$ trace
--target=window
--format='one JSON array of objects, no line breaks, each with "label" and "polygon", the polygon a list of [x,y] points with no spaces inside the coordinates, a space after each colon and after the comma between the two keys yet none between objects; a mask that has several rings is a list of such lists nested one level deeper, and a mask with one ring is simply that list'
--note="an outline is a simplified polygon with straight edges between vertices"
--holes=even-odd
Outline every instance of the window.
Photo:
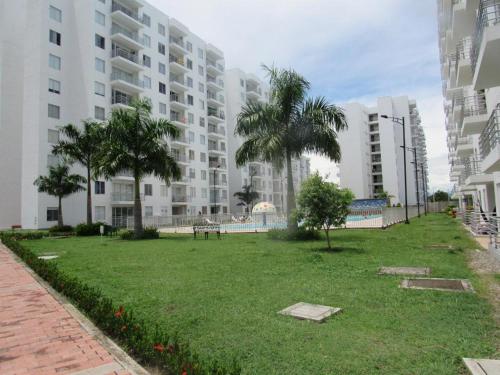
[{"label": "window", "polygon": [[47,208],[46,215],[47,222],[48,221],[57,221],[58,219],[58,208]]},{"label": "window", "polygon": [[194,124],[194,114],[192,113],[188,113],[188,124]]},{"label": "window", "polygon": [[[196,187],[190,187],[190,197],[194,198],[195,196],[196,198]],[[195,210],[191,211],[194,212],[195,212]]]},{"label": "window", "polygon": [[186,49],[190,52],[192,52],[192,49],[193,47],[191,42],[187,41],[186,44]]},{"label": "window", "polygon": [[204,57],[204,53],[203,49],[199,48],[198,49],[198,57],[201,59],[205,58]]},{"label": "window", "polygon": [[194,143],[195,139],[195,133],[191,131],[189,131],[189,142],[190,144]]},{"label": "window", "polygon": [[48,143],[53,144],[55,144],[59,142],[59,131],[57,130],[49,129],[48,132]]},{"label": "window", "polygon": [[198,69],[200,75],[204,75],[204,67],[200,65],[199,64]]},{"label": "window", "polygon": [[61,86],[60,82],[56,80],[52,79],[49,79],[49,89],[48,87],[49,92],[55,93],[56,94],[60,94]]},{"label": "window", "polygon": [[193,69],[193,64],[192,60],[188,59],[187,60],[187,68],[191,70]]},{"label": "window", "polygon": [[205,119],[204,117],[200,117],[199,121],[199,125],[202,127],[205,127]]},{"label": "window", "polygon": [[191,77],[187,77],[187,86],[191,88],[193,88],[193,79]]},{"label": "window", "polygon": [[160,62],[158,66],[159,72],[160,73],[164,75],[166,74],[166,65]]},{"label": "window", "polygon": [[150,48],[151,46],[151,39],[147,34],[143,34],[143,45],[146,47]]},{"label": "window", "polygon": [[147,14],[143,13],[142,19],[142,23],[147,26],[150,27],[151,23],[151,18]]},{"label": "window", "polygon": [[95,58],[95,67],[96,71],[103,73],[105,73],[105,61],[101,59],[97,58]]},{"label": "window", "polygon": [[105,15],[102,13],[96,10],[95,13],[95,22],[100,25],[105,26]]},{"label": "window", "polygon": [[187,95],[187,99],[188,105],[193,105],[194,103],[194,97],[191,95]]},{"label": "window", "polygon": [[159,83],[159,92],[163,94],[166,94],[166,85],[164,83],[160,82]]},{"label": "window", "polygon": [[94,216],[96,221],[105,221],[105,206],[95,206],[95,214]]},{"label": "window", "polygon": [[207,172],[208,171],[204,170],[199,171],[201,172],[201,178],[202,180],[206,180],[207,178]]},{"label": "window", "polygon": [[100,34],[95,34],[95,45],[100,48],[105,49],[105,38],[99,35]]},{"label": "window", "polygon": [[200,143],[201,145],[205,145],[205,135],[200,134]]},{"label": "window", "polygon": [[48,116],[49,118],[60,119],[60,107],[56,105],[50,104],[48,104]]},{"label": "window", "polygon": [[199,92],[204,93],[204,91],[205,93],[204,84],[200,82],[199,85]]},{"label": "window", "polygon": [[145,217],[152,217],[153,215],[153,207],[151,206],[145,206]]},{"label": "window", "polygon": [[55,44],[59,46],[61,45],[61,34],[53,30],[49,30],[49,42]]},{"label": "window", "polygon": [[161,103],[160,101],[159,106],[159,113],[165,115],[167,114],[167,105],[165,103]]},{"label": "window", "polygon": [[245,87],[245,83],[243,79],[240,79],[240,83],[241,87]]},{"label": "window", "polygon": [[50,67],[56,70],[61,70],[61,58],[57,56],[50,54],[49,57],[49,67]]},{"label": "window", "polygon": [[152,184],[144,184],[144,192],[145,196],[152,196],[153,194]]},{"label": "window", "polygon": [[105,84],[101,83],[96,81],[95,84],[95,94],[101,96],[105,96]]},{"label": "window", "polygon": [[200,162],[206,162],[206,153],[201,152],[200,155]]},{"label": "window", "polygon": [[[195,159],[195,154],[194,150],[189,150],[189,159],[190,161],[194,161]],[[190,176],[192,178],[194,178],[194,176]],[[190,174],[191,175],[191,171]]]},{"label": "window", "polygon": [[158,26],[158,33],[163,36],[165,36],[166,32],[165,31],[165,27],[164,25],[159,23]]},{"label": "window", "polygon": [[95,181],[94,186],[94,191],[96,195],[100,195],[105,194],[105,181]]},{"label": "window", "polygon": [[95,115],[94,117],[99,120],[105,120],[105,109],[103,107],[95,106]]},{"label": "window", "polygon": [[167,216],[168,212],[168,207],[166,206],[161,206],[160,208],[162,218],[163,217]]},{"label": "window", "polygon": [[160,185],[160,196],[163,197],[167,197],[168,193],[168,190],[166,185]]},{"label": "window", "polygon": [[199,102],[200,109],[204,110],[205,108],[205,103],[204,101],[200,99]]},{"label": "window", "polygon": [[[206,188],[202,188],[201,191],[201,198],[207,198],[207,190]],[[206,171],[200,171],[202,172],[202,176],[203,176],[203,172],[205,172],[205,177],[206,175]],[[206,207],[205,208],[206,210]]]},{"label": "window", "polygon": [[149,89],[151,89],[152,85],[151,82],[151,78],[145,75],[144,76],[144,88]]},{"label": "window", "polygon": [[51,6],[50,5],[49,12],[49,17],[53,20],[58,22],[62,22],[62,14],[61,10],[55,7]]},{"label": "window", "polygon": [[147,67],[151,67],[151,58],[148,56],[144,54],[143,57],[143,65]]},{"label": "window", "polygon": [[165,55],[166,51],[165,53],[166,49],[165,44],[164,44],[160,42],[158,42],[158,52],[163,55]]}]

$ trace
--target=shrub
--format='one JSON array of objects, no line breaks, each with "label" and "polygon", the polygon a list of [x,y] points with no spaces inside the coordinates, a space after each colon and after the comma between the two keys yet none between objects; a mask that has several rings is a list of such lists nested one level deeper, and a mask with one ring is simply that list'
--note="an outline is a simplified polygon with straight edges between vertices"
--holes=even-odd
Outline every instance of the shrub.
[{"label": "shrub", "polygon": [[267,234],[269,238],[273,240],[292,241],[312,241],[321,239],[320,233],[316,230],[310,229],[303,227],[299,227],[297,231],[293,232],[289,232],[288,230],[284,229],[273,229],[269,230]]},{"label": "shrub", "polygon": [[158,239],[160,235],[159,231],[154,227],[148,227],[144,228],[143,233],[141,237],[136,237],[134,231],[131,230],[127,230],[120,233],[120,238],[124,240],[135,240],[154,239]]},{"label": "shrub", "polygon": [[126,230],[121,232],[120,233],[120,238],[124,240],[131,240],[135,238],[134,235],[134,231],[130,230]]},{"label": "shrub", "polygon": [[112,227],[110,225],[100,222],[95,222],[97,223],[88,224],[84,223],[78,224],[75,228],[75,232],[77,236],[93,236],[100,235],[100,228],[102,224],[104,227],[104,233],[102,234],[106,235],[110,232]]},{"label": "shrub", "polygon": [[91,287],[59,270],[57,263],[49,262],[40,259],[29,249],[23,246],[21,241],[16,240],[15,234],[11,232],[0,232],[0,239],[31,268],[41,277],[47,281],[54,289],[63,294],[69,299],[93,321],[101,330],[114,339],[138,361],[146,366],[160,369],[167,374],[208,375],[236,375],[241,373],[241,367],[234,361],[228,365],[221,364],[215,360],[209,361],[202,361],[192,352],[187,344],[179,340],[176,335],[168,335],[156,324],[151,325],[142,320],[137,319],[132,311],[122,306],[117,306],[97,288]]},{"label": "shrub", "polygon": [[40,239],[47,235],[48,233],[47,232],[39,231],[14,231],[10,232],[0,232],[0,236],[2,235],[6,235],[15,240],[33,240]]},{"label": "shrub", "polygon": [[69,225],[65,225],[61,226],[56,225],[48,229],[50,234],[66,234],[73,233],[74,231],[73,227]]}]

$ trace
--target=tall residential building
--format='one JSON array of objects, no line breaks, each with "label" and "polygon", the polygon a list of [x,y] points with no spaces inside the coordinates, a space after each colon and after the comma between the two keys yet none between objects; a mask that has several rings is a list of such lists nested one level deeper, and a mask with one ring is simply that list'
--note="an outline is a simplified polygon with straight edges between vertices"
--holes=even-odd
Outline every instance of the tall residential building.
[{"label": "tall residential building", "polygon": [[[244,207],[238,205],[239,201],[233,194],[241,190],[243,186],[251,184],[253,188],[259,195],[257,202],[264,201],[273,203],[279,212],[286,210],[286,192],[287,186],[286,171],[279,171],[270,164],[256,161],[239,168],[236,166],[235,157],[236,151],[242,144],[244,140],[234,134],[237,122],[237,117],[241,112],[243,107],[250,101],[269,102],[269,87],[256,76],[250,73],[246,73],[238,68],[226,70],[225,77],[227,105],[227,112],[229,176],[229,196],[231,212],[237,213],[244,211]],[[294,191],[298,192],[302,181],[309,177],[310,173],[309,158],[303,157],[292,161],[292,166],[294,182]]]},{"label": "tall residential building", "polygon": [[[182,137],[170,143],[174,155],[182,169],[182,178],[169,186],[150,176],[141,182],[143,216],[195,215],[199,212],[228,212],[227,142],[225,129],[224,56],[220,50],[190,32],[186,26],[141,0],[19,0],[15,2],[0,1],[0,149],[2,153],[0,160],[0,203],[0,228],[20,224],[26,228],[46,228],[57,223],[57,200],[45,194],[39,194],[33,184],[36,177],[47,173],[47,168],[59,160],[51,154],[52,145],[59,140],[59,128],[69,123],[79,124],[82,119],[106,120],[113,108],[127,108],[133,98],[149,98],[153,106],[153,116],[170,120],[182,130]],[[128,171],[110,180],[98,179],[92,186],[93,218],[118,225],[123,224],[123,219],[131,215],[133,208],[133,179]],[[63,200],[64,219],[67,224],[75,224],[85,220],[85,192]],[[84,172],[75,165],[74,171]]]},{"label": "tall residential building", "polygon": [[473,206],[486,212],[498,211],[500,204],[500,78],[499,70],[500,62],[500,0],[438,0],[438,23],[440,56],[450,169],[450,180],[455,183],[455,196],[460,198],[460,207]]},{"label": "tall residential building", "polygon": [[[424,203],[423,190],[427,187],[428,175],[425,137],[415,101],[405,96],[400,97],[379,97],[375,107],[367,107],[358,103],[349,103],[344,106],[348,126],[348,130],[339,133],[339,141],[341,148],[341,161],[339,167],[340,186],[351,189],[357,199],[367,199],[378,198],[384,191],[392,196],[391,202],[395,204],[404,204],[405,200],[404,180],[403,143],[403,127],[393,122],[390,117],[405,117],[406,156],[408,204],[413,205],[417,203],[416,195],[417,190],[413,148],[415,148],[417,154],[419,202]],[[388,115],[389,119],[381,118]]]}]

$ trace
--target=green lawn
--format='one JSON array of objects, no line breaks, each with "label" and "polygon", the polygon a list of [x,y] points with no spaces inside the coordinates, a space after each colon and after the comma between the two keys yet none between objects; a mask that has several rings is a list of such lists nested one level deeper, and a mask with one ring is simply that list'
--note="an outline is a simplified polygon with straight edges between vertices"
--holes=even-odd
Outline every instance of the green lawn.
[{"label": "green lawn", "polygon": [[[160,323],[169,331],[176,331],[203,357],[238,358],[246,374],[456,374],[464,371],[460,361],[462,357],[491,357],[495,350],[494,336],[496,329],[492,319],[491,307],[482,296],[484,288],[480,280],[466,267],[466,251],[477,247],[456,222],[443,215],[431,215],[406,225],[402,224],[386,230],[337,230],[333,236],[335,252],[326,252],[324,242],[285,242],[268,240],[266,234],[224,235],[219,242],[213,235],[208,241],[201,238],[193,240],[191,236],[172,236],[150,241],[128,241],[94,238],[47,239],[25,242],[38,253],[52,252],[61,255],[56,261],[62,269],[101,289],[117,303],[133,309],[143,318]],[[376,275],[379,266],[431,266],[433,277],[469,278],[478,294],[409,290],[398,289],[400,277]],[[322,325],[278,315],[277,311],[300,301],[342,307],[345,311]],[[456,250],[431,250],[427,246],[438,243],[453,244]]]}]

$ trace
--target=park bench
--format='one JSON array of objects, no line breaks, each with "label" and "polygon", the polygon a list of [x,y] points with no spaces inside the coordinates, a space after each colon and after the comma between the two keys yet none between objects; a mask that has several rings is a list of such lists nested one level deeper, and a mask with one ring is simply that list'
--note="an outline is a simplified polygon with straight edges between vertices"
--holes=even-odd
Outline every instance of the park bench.
[{"label": "park bench", "polygon": [[193,231],[195,240],[198,233],[204,233],[204,235],[205,239],[208,239],[208,234],[211,233],[215,233],[217,234],[217,238],[220,239],[220,225],[218,224],[205,224],[201,225],[193,225]]}]

